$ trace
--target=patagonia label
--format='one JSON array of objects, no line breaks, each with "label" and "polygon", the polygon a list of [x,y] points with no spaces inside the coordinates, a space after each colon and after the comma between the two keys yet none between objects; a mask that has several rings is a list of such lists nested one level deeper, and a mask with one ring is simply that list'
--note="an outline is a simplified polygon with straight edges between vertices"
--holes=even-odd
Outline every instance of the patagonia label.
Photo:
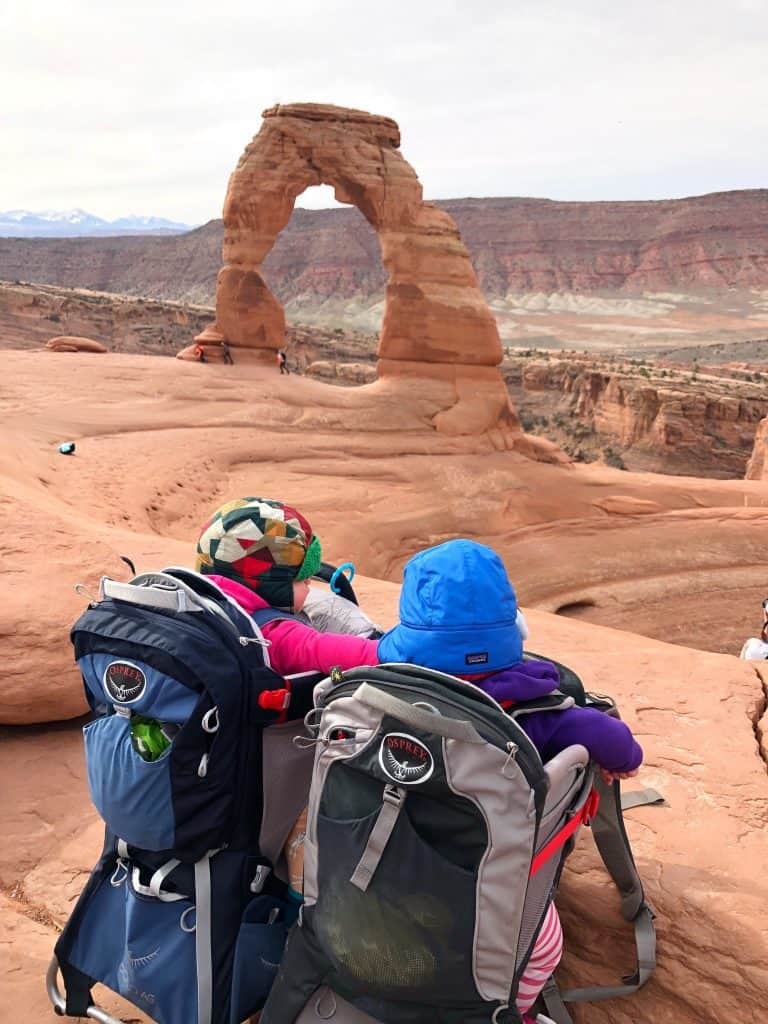
[{"label": "patagonia label", "polygon": [[479,652],[465,655],[465,663],[468,665],[487,664],[488,662],[488,652]]}]

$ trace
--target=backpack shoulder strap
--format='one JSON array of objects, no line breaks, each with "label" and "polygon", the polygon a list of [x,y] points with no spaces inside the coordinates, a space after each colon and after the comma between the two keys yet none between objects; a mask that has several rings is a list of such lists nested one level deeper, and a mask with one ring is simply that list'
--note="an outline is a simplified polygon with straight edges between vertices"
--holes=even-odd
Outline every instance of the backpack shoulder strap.
[{"label": "backpack shoulder strap", "polygon": [[575,698],[557,690],[543,696],[523,701],[515,702],[510,708],[506,709],[506,714],[513,719],[532,713],[544,711],[563,711],[575,707]]},{"label": "backpack shoulder strap", "polygon": [[301,621],[299,617],[292,613],[269,607],[257,609],[249,614],[257,626],[261,627],[271,621],[284,620],[292,620]]},{"label": "backpack shoulder strap", "polygon": [[[621,912],[623,917],[634,925],[637,962],[633,973],[614,986],[595,986],[567,990],[561,993],[554,978],[550,978],[541,994],[548,1013],[556,1024],[572,1024],[572,1019],[564,1004],[568,1002],[599,1001],[630,995],[637,991],[650,977],[656,967],[656,950],[655,911],[645,897],[643,886],[636,868],[622,814],[622,800],[619,781],[614,781],[610,786],[596,773],[594,784],[600,796],[599,808],[591,823],[592,832],[601,857],[621,896]],[[642,801],[628,801],[628,805],[637,806],[641,803],[659,802],[662,798],[654,791],[647,791]]]},{"label": "backpack shoulder strap", "polygon": [[545,655],[538,654],[527,650],[523,656],[523,661],[539,660],[548,662],[554,666],[558,673],[559,678],[558,689],[563,693],[573,698],[577,705],[584,706],[586,701],[585,687],[577,673],[567,666]]}]

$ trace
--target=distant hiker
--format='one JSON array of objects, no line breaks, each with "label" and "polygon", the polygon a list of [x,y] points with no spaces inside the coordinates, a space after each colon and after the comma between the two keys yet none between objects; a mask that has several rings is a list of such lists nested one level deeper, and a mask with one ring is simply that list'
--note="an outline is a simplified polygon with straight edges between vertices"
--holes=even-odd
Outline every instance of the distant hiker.
[{"label": "distant hiker", "polygon": [[[414,664],[451,674],[475,684],[507,709],[520,702],[538,699],[558,689],[559,677],[556,667],[545,660],[523,660],[522,641],[528,634],[502,561],[492,549],[470,540],[459,538],[420,552],[406,564],[400,599],[400,623],[382,637],[377,651],[381,662]],[[607,782],[636,775],[644,754],[626,724],[597,710],[575,706],[565,710],[529,712],[517,720],[546,762],[571,745],[582,744],[599,767]],[[519,982],[517,1006],[523,1016],[529,1011],[562,956],[562,928],[553,902],[544,917],[535,946]]]},{"label": "distant hiker", "polygon": [[222,348],[223,362],[227,364],[233,365],[233,360],[228,343],[225,341],[223,341],[221,347]]},{"label": "distant hiker", "polygon": [[284,350],[280,349],[277,353],[277,363],[279,367],[281,374],[289,374],[290,372],[287,366],[287,358],[286,354]]},{"label": "distant hiker", "polygon": [[763,619],[764,619],[759,638],[755,637],[751,637],[746,640],[740,653],[740,658],[744,660],[763,660],[768,659],[768,598],[762,602]]},{"label": "distant hiker", "polygon": [[197,361],[203,363],[207,362],[204,349],[201,344],[197,344],[194,351]]}]

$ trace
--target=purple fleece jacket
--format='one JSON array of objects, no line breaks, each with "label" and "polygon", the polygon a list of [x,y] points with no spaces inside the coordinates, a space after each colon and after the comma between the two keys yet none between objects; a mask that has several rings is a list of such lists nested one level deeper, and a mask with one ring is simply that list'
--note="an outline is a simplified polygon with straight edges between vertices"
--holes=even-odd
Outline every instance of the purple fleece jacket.
[{"label": "purple fleece jacket", "polygon": [[[626,724],[595,709],[574,707],[563,711],[543,711],[522,715],[517,721],[537,748],[545,762],[570,745],[581,744],[587,748],[591,757],[600,767],[613,772],[632,771],[641,764],[644,754]],[[485,678],[467,677],[503,706],[544,696],[557,688],[559,679],[555,668],[550,662],[535,660],[522,662]]]}]

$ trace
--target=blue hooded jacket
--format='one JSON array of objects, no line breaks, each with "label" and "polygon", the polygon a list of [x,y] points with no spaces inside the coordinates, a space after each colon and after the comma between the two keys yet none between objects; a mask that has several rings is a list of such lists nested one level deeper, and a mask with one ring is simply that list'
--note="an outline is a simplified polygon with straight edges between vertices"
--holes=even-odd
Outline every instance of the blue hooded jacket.
[{"label": "blue hooded jacket", "polygon": [[[559,677],[555,666],[542,660],[522,661],[522,639],[517,624],[517,601],[500,557],[491,549],[472,540],[453,540],[416,554],[406,565],[400,600],[400,623],[378,640],[379,661],[415,664],[467,678],[479,676],[472,681],[504,706],[540,697],[557,689]],[[521,717],[520,724],[546,761],[571,744],[583,744],[597,764],[613,772],[633,771],[642,761],[643,753],[626,724],[594,709],[575,707],[566,710],[534,712]]]},{"label": "blue hooded jacket", "polygon": [[502,561],[493,550],[474,541],[459,538],[418,553],[406,564],[399,608],[400,622],[379,640],[378,654],[381,661],[419,664],[452,674],[484,673],[495,672],[520,662],[522,655],[522,640],[517,624],[517,601]]}]

